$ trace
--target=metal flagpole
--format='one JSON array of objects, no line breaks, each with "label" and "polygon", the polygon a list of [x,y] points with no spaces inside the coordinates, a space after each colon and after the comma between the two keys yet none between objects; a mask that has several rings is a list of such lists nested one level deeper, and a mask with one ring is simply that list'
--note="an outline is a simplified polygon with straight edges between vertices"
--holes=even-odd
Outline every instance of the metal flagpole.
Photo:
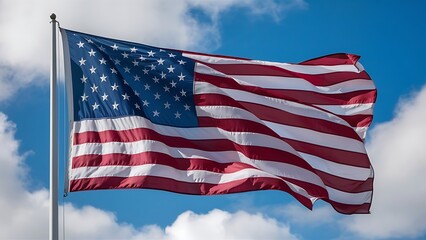
[{"label": "metal flagpole", "polygon": [[49,240],[59,240],[58,221],[58,163],[57,124],[57,103],[56,105],[57,97],[56,91],[57,85],[57,69],[56,46],[56,16],[53,12],[50,16],[51,20],[52,30],[52,48],[51,63],[50,90],[50,198],[49,221]]}]

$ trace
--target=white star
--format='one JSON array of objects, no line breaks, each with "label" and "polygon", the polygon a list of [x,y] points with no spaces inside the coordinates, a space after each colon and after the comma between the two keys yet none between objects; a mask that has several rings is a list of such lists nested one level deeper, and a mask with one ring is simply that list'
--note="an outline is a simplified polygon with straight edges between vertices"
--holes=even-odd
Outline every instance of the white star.
[{"label": "white star", "polygon": [[165,109],[170,109],[171,103],[170,105],[167,101],[164,105],[165,107]]},{"label": "white star", "polygon": [[144,74],[146,75],[150,72],[149,71],[148,69],[143,69]]},{"label": "white star", "polygon": [[158,50],[161,52],[167,52],[165,50],[161,49]]},{"label": "white star", "polygon": [[174,53],[169,53],[169,57],[172,58],[173,58],[177,55],[172,54]]},{"label": "white star", "polygon": [[114,51],[118,50],[118,46],[115,44],[112,46],[110,47],[112,47]]},{"label": "white star", "polygon": [[173,79],[170,83],[172,87],[176,87],[176,84],[178,83],[174,82],[174,81]]},{"label": "white star", "polygon": [[105,48],[103,46],[99,46],[99,49],[103,52],[105,52]]},{"label": "white star", "polygon": [[115,59],[114,62],[116,65],[120,65],[120,61],[121,62],[119,59]]},{"label": "white star", "polygon": [[82,97],[81,95],[82,101],[87,101],[88,96],[86,94],[85,96],[85,92]]},{"label": "white star", "polygon": [[159,83],[160,78],[159,80],[156,76],[153,78],[153,80],[155,83]]},{"label": "white star", "polygon": [[186,96],[186,91],[183,90],[183,88],[180,92],[182,96]]},{"label": "white star", "polygon": [[138,66],[139,64],[138,60],[137,62],[136,60],[136,58],[132,63],[135,65],[133,66]]},{"label": "white star", "polygon": [[135,89],[134,94],[139,97],[140,95]]},{"label": "white star", "polygon": [[134,47],[130,49],[132,53],[136,52],[138,50]]},{"label": "white star", "polygon": [[156,68],[156,66],[152,64],[150,65],[151,69],[151,70],[155,70]]},{"label": "white star", "polygon": [[103,73],[101,77],[100,76],[101,82],[106,82],[107,76],[106,77]]},{"label": "white star", "polygon": [[189,111],[190,110],[190,106],[186,104],[185,103],[184,107],[186,111]]},{"label": "white star", "polygon": [[97,87],[94,83],[92,87],[91,86],[92,92],[97,92],[98,86]]},{"label": "white star", "polygon": [[186,62],[182,60],[178,60],[178,61],[180,65],[184,65]]},{"label": "white star", "polygon": [[154,112],[153,110],[153,116],[155,117],[159,117],[160,111],[159,113],[156,109]]},{"label": "white star", "polygon": [[145,61],[147,59],[141,55],[139,58],[141,61]]},{"label": "white star", "polygon": [[80,66],[85,65],[86,60],[82,58],[79,60]]},{"label": "white star", "polygon": [[140,111],[141,107],[136,103],[135,104],[135,108],[139,109]]},{"label": "white star", "polygon": [[99,109],[97,108],[101,105],[98,105],[96,102],[92,105],[93,109],[94,110]]},{"label": "white star", "polygon": [[157,60],[158,64],[159,65],[163,65],[163,64],[165,60],[164,60],[161,58]]},{"label": "white star", "polygon": [[179,79],[179,81],[184,81],[184,79],[186,76],[181,73],[178,77]]},{"label": "white star", "polygon": [[108,95],[105,93],[101,96],[103,101],[107,100],[108,99]]},{"label": "white star", "polygon": [[125,95],[121,95],[123,96],[123,100],[129,100],[130,96],[127,95],[127,93],[123,94]]},{"label": "white star", "polygon": [[88,43],[92,43],[94,42],[90,39],[86,39]]},{"label": "white star", "polygon": [[148,52],[148,56],[150,57],[154,57],[155,52],[153,52],[152,50]]},{"label": "white star", "polygon": [[128,55],[130,55],[125,52],[122,53],[123,57],[124,58],[128,58]]},{"label": "white star", "polygon": [[179,118],[180,119],[181,114],[177,111],[175,114],[175,118]]},{"label": "white star", "polygon": [[166,86],[163,87],[165,92],[170,92],[170,88]]},{"label": "white star", "polygon": [[166,74],[164,72],[160,72],[162,73],[160,74],[162,79],[165,79],[166,78]]},{"label": "white star", "polygon": [[114,109],[118,110],[119,103],[118,105],[118,102],[117,104],[115,100],[113,106],[112,104],[113,108]]},{"label": "white star", "polygon": [[155,94],[154,95],[155,99],[160,99],[160,95],[161,96],[158,92]]},{"label": "white star", "polygon": [[180,101],[180,97],[177,95],[174,96],[175,100],[176,101]]},{"label": "white star", "polygon": [[175,69],[171,64],[169,68],[166,68],[169,70],[169,74],[170,73],[174,72],[174,68]]},{"label": "white star", "polygon": [[149,106],[149,102],[147,100],[143,100],[143,102],[142,100],[143,106]]},{"label": "white star", "polygon": [[117,70],[113,69],[115,68],[110,68],[110,69],[113,74],[117,74]]},{"label": "white star", "polygon": [[150,84],[149,86],[147,82],[144,86],[145,90],[150,90]]},{"label": "white star", "polygon": [[81,83],[86,83],[88,78],[87,77],[83,75],[82,78],[79,79],[83,82]]},{"label": "white star", "polygon": [[90,52],[88,52],[89,54],[89,56],[95,56],[96,52],[96,50],[95,52],[92,48]]},{"label": "white star", "polygon": [[114,85],[111,86],[112,90],[118,91],[118,86],[115,82]]},{"label": "white star", "polygon": [[134,81],[140,81],[140,77],[137,75],[134,76]]},{"label": "white star", "polygon": [[91,74],[96,73],[96,69],[93,65],[90,69],[90,72],[93,73]]},{"label": "white star", "polygon": [[126,67],[124,68],[125,72],[130,73],[130,68]]},{"label": "white star", "polygon": [[102,64],[106,65],[106,60],[103,58],[99,60],[100,62],[100,64]]},{"label": "white star", "polygon": [[80,48],[84,47],[84,43],[80,41],[79,42],[78,44],[77,42],[78,47]]}]

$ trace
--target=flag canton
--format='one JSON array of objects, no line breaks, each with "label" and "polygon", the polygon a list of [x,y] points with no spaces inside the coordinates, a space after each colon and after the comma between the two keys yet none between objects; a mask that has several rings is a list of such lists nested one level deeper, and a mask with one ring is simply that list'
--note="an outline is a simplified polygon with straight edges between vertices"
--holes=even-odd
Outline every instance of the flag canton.
[{"label": "flag canton", "polygon": [[74,120],[105,118],[111,118],[127,116],[142,116],[157,124],[184,127],[194,127],[198,125],[195,109],[193,94],[194,61],[182,56],[181,52],[174,50],[157,48],[145,45],[78,33],[66,30],[70,51],[74,109]]}]

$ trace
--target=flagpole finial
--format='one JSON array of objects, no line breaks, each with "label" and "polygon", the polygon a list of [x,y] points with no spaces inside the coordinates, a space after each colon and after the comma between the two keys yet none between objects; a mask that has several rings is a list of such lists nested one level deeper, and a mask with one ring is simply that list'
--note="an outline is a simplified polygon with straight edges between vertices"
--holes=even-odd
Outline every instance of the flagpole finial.
[{"label": "flagpole finial", "polygon": [[51,20],[54,20],[52,21],[56,20],[56,14],[54,13],[53,12],[50,16]]}]

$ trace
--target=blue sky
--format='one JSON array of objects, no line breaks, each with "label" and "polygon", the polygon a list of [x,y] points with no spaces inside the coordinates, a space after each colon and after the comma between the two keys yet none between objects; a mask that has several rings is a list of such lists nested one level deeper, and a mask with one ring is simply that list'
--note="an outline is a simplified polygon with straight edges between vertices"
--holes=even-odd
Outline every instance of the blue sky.
[{"label": "blue sky", "polygon": [[[425,1],[292,1],[218,0],[146,1],[126,0],[120,1],[42,0],[35,3],[22,0],[0,0],[0,213],[0,239],[46,239],[48,234],[49,122],[50,13],[55,11],[62,27],[95,34],[160,46],[279,62],[297,62],[331,53],[346,52],[361,55],[360,61],[373,79],[378,89],[378,95],[373,124],[367,137],[367,147],[376,175],[372,215],[345,216],[338,214],[327,204],[318,201],[313,212],[307,210],[285,192],[266,191],[220,196],[190,196],[151,190],[129,190],[76,192],[61,200],[61,206],[65,205],[65,234],[68,239],[224,239],[242,238],[244,232],[256,239],[426,239],[426,211],[424,207],[426,158],[424,151],[426,128],[426,65],[423,59],[426,54]],[[65,143],[61,142],[60,185],[63,185],[63,166]],[[65,139],[64,118],[61,114],[61,139]]]}]

